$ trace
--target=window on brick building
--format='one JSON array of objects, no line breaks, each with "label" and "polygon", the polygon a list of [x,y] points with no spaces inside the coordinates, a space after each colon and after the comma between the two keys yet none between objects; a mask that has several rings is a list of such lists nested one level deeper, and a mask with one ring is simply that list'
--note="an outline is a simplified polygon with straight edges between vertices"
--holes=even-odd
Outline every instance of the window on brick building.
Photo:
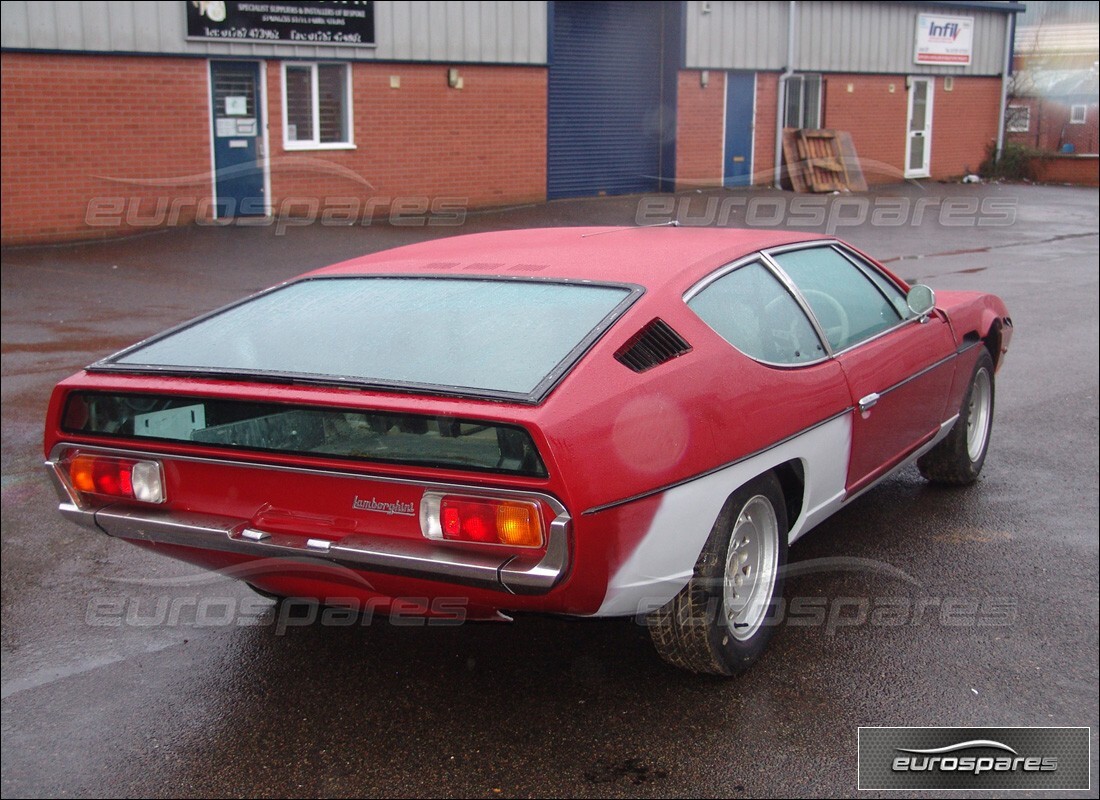
[{"label": "window on brick building", "polygon": [[1030,107],[1017,105],[1009,105],[1006,112],[1006,132],[1017,133],[1028,132],[1030,128]]},{"label": "window on brick building", "polygon": [[287,149],[316,149],[353,147],[351,116],[351,85],[349,64],[308,64],[292,63],[283,65],[283,103],[284,143]]},{"label": "window on brick building", "polygon": [[821,74],[792,75],[785,83],[785,102],[784,127],[793,128],[817,129],[822,127],[822,111],[821,107],[822,79]]},{"label": "window on brick building", "polygon": [[1087,106],[1084,104],[1071,104],[1070,121],[1071,124],[1083,124],[1086,122],[1087,114]]}]

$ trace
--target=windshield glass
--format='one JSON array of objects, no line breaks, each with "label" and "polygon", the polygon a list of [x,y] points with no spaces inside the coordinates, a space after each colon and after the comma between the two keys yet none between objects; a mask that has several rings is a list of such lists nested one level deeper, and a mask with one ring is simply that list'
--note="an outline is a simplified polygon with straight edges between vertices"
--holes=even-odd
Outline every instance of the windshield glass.
[{"label": "windshield glass", "polygon": [[114,356],[97,366],[168,371],[302,377],[363,384],[530,397],[545,393],[630,302],[635,292],[629,287],[540,281],[403,277],[311,278],[283,286],[212,314]]}]

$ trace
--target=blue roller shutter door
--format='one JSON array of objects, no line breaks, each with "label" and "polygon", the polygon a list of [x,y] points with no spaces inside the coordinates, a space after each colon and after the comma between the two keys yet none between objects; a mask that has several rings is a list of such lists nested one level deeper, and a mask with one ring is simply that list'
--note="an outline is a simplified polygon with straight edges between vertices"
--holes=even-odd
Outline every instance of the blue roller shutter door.
[{"label": "blue roller shutter door", "polygon": [[556,2],[552,4],[552,21],[548,113],[548,197],[555,198],[644,192],[665,188],[660,177],[671,177],[671,145],[675,127],[675,81],[678,58],[679,4],[618,2]]}]

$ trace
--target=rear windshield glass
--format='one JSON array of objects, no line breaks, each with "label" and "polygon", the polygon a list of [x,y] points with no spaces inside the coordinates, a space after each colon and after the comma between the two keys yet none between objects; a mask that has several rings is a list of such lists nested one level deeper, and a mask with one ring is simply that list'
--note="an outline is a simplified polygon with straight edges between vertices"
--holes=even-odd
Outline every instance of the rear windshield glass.
[{"label": "rear windshield glass", "polygon": [[69,433],[190,443],[225,448],[336,457],[427,466],[490,471],[545,478],[546,470],[528,432],[522,427],[486,421],[437,416],[323,408],[191,397],[75,392],[68,399],[62,428]]},{"label": "rear windshield glass", "polygon": [[306,378],[380,386],[444,389],[458,392],[531,398],[543,394],[630,302],[635,291],[628,287],[541,281],[399,277],[314,278],[286,285],[207,316],[115,356],[95,367]]}]

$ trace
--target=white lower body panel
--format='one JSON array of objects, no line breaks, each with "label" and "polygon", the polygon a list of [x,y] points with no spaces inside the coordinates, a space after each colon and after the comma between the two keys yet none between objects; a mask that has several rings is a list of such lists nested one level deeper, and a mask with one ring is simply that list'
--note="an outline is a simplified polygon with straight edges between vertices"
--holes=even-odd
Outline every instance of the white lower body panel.
[{"label": "white lower body panel", "polygon": [[790,529],[789,540],[793,541],[831,514],[843,503],[851,442],[851,414],[844,414],[806,431],[770,449],[718,471],[672,488],[662,494],[660,505],[645,536],[610,580],[607,593],[596,616],[629,616],[648,613],[662,606],[675,596],[691,578],[696,561],[725,502],[740,486],[770,469],[792,460],[801,460],[806,481],[802,513]]},{"label": "white lower body panel", "polygon": [[918,458],[947,436],[958,419],[957,415],[942,423],[936,436],[875,482],[849,497],[845,489],[851,451],[852,417],[848,412],[802,433],[775,447],[718,471],[663,492],[661,503],[649,529],[637,548],[610,580],[606,596],[596,616],[631,616],[648,613],[661,607],[674,597],[690,580],[698,557],[725,502],[734,491],[755,477],[781,464],[794,460],[801,460],[805,481],[803,508],[798,518],[790,522],[788,540],[792,543],[856,497]]}]

